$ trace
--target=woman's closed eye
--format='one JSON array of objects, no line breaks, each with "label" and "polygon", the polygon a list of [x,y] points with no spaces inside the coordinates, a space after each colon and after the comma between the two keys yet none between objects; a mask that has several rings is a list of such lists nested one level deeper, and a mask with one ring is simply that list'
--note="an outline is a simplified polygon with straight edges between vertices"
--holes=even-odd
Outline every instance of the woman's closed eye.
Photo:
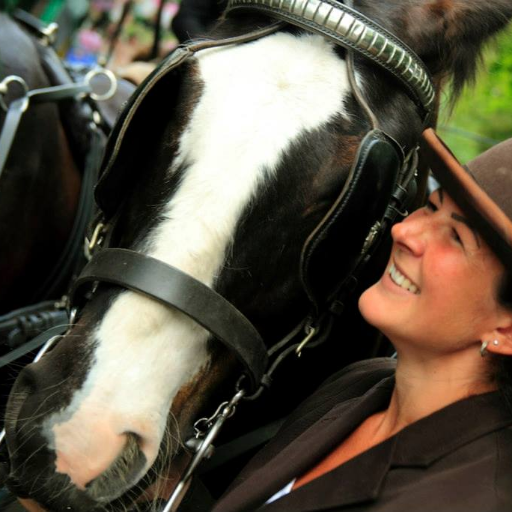
[{"label": "woman's closed eye", "polygon": [[459,234],[455,228],[452,228],[452,238],[459,244],[463,247],[464,247],[464,244]]},{"label": "woman's closed eye", "polygon": [[425,207],[429,210],[433,212],[437,211],[438,209],[437,205],[435,204],[430,200],[428,200]]}]

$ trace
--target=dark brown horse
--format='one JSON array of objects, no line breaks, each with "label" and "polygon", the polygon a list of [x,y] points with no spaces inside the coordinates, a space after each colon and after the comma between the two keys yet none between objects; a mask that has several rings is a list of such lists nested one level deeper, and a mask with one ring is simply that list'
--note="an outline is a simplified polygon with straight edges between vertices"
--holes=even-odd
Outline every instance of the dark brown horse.
[{"label": "dark brown horse", "polygon": [[[107,237],[119,247],[134,250],[172,266],[225,297],[245,314],[267,342],[278,340],[306,315],[311,305],[311,287],[329,287],[333,269],[325,265],[317,266],[307,294],[298,272],[303,262],[302,248],[335,201],[348,178],[361,140],[372,125],[355,93],[358,89],[380,126],[407,154],[416,146],[425,123],[417,105],[404,85],[361,55],[355,58],[355,81],[347,68],[346,51],[318,34],[286,24],[243,44],[199,50],[182,65],[180,81],[160,81],[149,110],[137,115],[117,164],[117,178],[99,194],[103,207],[115,221]],[[7,418],[7,441],[10,459],[9,487],[20,496],[34,499],[53,511],[122,510],[141,496],[144,490],[168,472],[201,409],[212,409],[211,395],[233,385],[239,373],[235,356],[191,318],[139,293],[100,284],[80,313],[79,321],[42,361],[23,370],[12,393]],[[426,63],[438,88],[451,79],[457,91],[472,76],[481,44],[512,18],[510,1],[358,0],[354,8],[404,41]],[[343,337],[333,341],[328,360],[315,365],[304,365],[292,382],[307,383],[346,363],[356,353],[369,355],[367,342],[342,328]],[[213,38],[242,35],[275,22],[270,7],[266,13],[231,12]],[[329,239],[322,262],[334,253],[340,260],[348,250],[341,235]],[[337,3],[326,2],[314,12],[326,20]],[[119,254],[118,282],[133,268]],[[122,133],[118,132],[109,149],[118,151]],[[345,228],[357,227],[359,218],[355,213]],[[360,212],[372,205],[360,204]],[[367,189],[375,185],[368,178]]]},{"label": "dark brown horse", "polygon": [[[75,213],[78,203],[81,181],[80,163],[76,159],[61,120],[58,104],[49,102],[30,106],[24,116],[14,141],[0,184],[2,199],[0,203],[0,236],[3,242],[0,254],[0,314],[27,304],[47,279],[47,274],[60,256],[72,227]],[[0,81],[8,75],[22,76],[30,90],[53,85],[44,68],[35,40],[7,15],[0,15]],[[0,127],[5,123],[5,112],[0,110]],[[62,288],[51,297],[56,299]]]},{"label": "dark brown horse", "polygon": [[[20,340],[10,339],[10,323],[5,315],[13,310],[45,301],[59,301],[67,289],[72,274],[83,261],[83,242],[85,227],[92,214],[92,188],[100,158],[93,155],[102,151],[108,122],[113,122],[113,116],[133,90],[124,84],[109,102],[107,117],[98,126],[94,120],[94,104],[79,97],[78,91],[70,90],[64,100],[57,101],[50,91],[31,96],[17,128],[6,126],[14,100],[53,87],[77,86],[48,43],[48,38],[36,21],[24,14],[25,23],[17,22],[6,14],[0,14],[0,76],[1,90],[0,128],[3,142],[11,131],[13,138],[12,146],[3,149],[1,170],[0,237],[3,242],[0,254],[0,343],[8,341],[12,349]],[[28,337],[35,334],[25,325]],[[31,323],[27,313],[25,324]],[[77,82],[85,81],[82,76]]]}]

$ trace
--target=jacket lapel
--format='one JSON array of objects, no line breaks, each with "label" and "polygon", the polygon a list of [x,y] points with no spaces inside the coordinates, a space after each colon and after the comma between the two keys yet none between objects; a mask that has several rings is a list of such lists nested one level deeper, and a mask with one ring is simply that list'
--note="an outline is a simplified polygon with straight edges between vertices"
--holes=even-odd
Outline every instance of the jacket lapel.
[{"label": "jacket lapel", "polygon": [[280,499],[264,507],[264,512],[288,512],[292,510],[296,512],[309,512],[339,508],[353,504],[360,505],[365,502],[374,501],[379,495],[385,478],[388,473],[396,444],[396,438],[393,437],[358,456],[319,478],[312,481]]},{"label": "jacket lapel", "polygon": [[386,379],[360,397],[345,401],[334,407],[326,414],[311,422],[303,429],[294,429],[293,423],[281,433],[270,449],[264,450],[257,464],[244,473],[233,488],[224,495],[214,508],[214,512],[236,512],[261,510],[265,512],[307,512],[341,508],[345,506],[358,505],[377,499],[383,490],[383,483],[389,471],[395,467],[425,468],[462,446],[490,433],[512,426],[512,416],[507,410],[498,392],[470,397],[438,411],[412,424],[391,438],[276,501],[263,507],[264,503],[293,479],[301,475],[329,453],[355,428],[370,415],[385,408],[389,402],[393,380]]},{"label": "jacket lapel", "polygon": [[405,467],[425,468],[460,447],[492,432],[512,425],[512,417],[505,407],[499,393],[494,392],[468,398],[450,405],[410,425],[393,437],[363,453],[328,473],[265,507],[264,512],[307,512],[341,508],[347,506],[376,500],[381,492],[383,482],[391,468]]},{"label": "jacket lapel", "polygon": [[[253,473],[244,481],[225,495],[213,510],[224,512],[230,511],[254,510],[261,506],[272,496],[292,480],[307,471],[329,453],[365,419],[373,413],[383,409],[388,405],[393,383],[393,379],[387,379],[380,384],[371,388],[365,395],[344,402],[334,407],[326,414],[287,445],[282,446],[280,451]],[[287,502],[291,496],[298,496],[304,494],[302,490],[311,485],[323,487],[325,476],[314,481],[284,498],[265,506],[265,510],[304,510],[295,507],[295,505],[282,508],[283,502]],[[373,471],[363,471],[377,483],[381,478]],[[345,464],[336,470],[345,473]],[[333,486],[330,480],[325,486]],[[327,478],[332,479],[332,471]]]}]

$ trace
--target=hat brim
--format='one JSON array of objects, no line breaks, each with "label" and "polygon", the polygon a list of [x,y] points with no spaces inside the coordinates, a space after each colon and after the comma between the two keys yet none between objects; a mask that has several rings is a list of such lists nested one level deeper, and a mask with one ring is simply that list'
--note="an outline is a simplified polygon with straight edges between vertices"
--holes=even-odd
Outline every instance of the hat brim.
[{"label": "hat brim", "polygon": [[467,170],[462,166],[432,128],[428,128],[423,134],[423,138],[426,143],[426,155],[432,172],[441,186],[462,210],[467,217],[470,224],[479,234],[499,259],[507,266],[512,265],[512,221],[479,185]]}]

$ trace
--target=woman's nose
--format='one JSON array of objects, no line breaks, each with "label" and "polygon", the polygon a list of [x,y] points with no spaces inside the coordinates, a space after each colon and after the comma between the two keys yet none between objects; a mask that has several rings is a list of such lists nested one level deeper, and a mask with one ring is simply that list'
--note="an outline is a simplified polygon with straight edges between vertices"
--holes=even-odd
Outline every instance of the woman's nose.
[{"label": "woman's nose", "polygon": [[427,227],[423,219],[419,216],[415,214],[412,214],[401,222],[394,225],[391,230],[392,240],[403,249],[415,256],[419,256],[424,252],[425,248],[427,231]]}]

